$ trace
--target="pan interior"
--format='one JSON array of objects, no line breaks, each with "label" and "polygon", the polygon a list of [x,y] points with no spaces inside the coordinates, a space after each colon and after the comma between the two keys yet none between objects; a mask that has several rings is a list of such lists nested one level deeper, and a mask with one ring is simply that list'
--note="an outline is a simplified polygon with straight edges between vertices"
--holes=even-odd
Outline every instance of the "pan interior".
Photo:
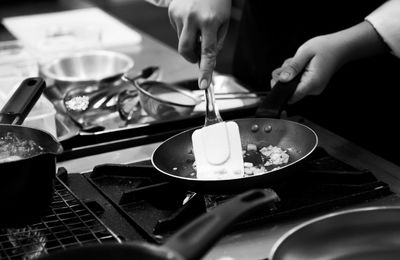
[{"label": "pan interior", "polygon": [[285,237],[276,248],[271,259],[276,260],[284,260],[295,259],[299,260],[312,259],[323,259],[327,260],[334,259],[398,259],[400,252],[400,208],[379,208],[377,209],[356,211],[337,215],[313,222],[304,226]]},{"label": "pan interior", "polygon": [[[290,121],[277,119],[254,118],[250,119],[239,119],[234,121],[238,123],[243,147],[247,146],[247,144],[255,144],[259,146],[266,146],[270,145],[277,146],[288,151],[289,157],[289,162],[287,166],[300,160],[313,151],[317,143],[317,138],[314,132],[306,126]],[[167,140],[157,148],[153,155],[153,162],[154,166],[166,174],[181,178],[196,179],[195,171],[193,167],[194,157],[192,150],[192,143],[191,138],[192,134],[195,129],[191,129],[175,136]],[[257,125],[258,130],[254,132],[254,125]]]}]

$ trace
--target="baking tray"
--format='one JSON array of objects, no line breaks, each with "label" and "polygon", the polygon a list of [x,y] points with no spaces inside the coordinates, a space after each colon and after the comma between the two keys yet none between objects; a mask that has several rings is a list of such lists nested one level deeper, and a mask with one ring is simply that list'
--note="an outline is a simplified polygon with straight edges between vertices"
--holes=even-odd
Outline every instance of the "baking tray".
[{"label": "baking tray", "polygon": [[[53,86],[49,86],[45,92],[45,96],[52,102],[56,109],[56,118],[57,138],[63,146],[64,152],[57,157],[58,161],[62,161],[84,156],[120,149],[162,141],[171,136],[189,128],[204,124],[204,112],[205,106],[204,102],[198,105],[189,117],[167,120],[157,120],[149,116],[143,110],[139,119],[128,122],[121,119],[116,109],[102,110],[96,115],[92,115],[87,123],[101,125],[105,129],[100,131],[90,132],[83,131],[71,118],[70,115],[66,114],[64,105],[61,98],[51,92],[57,87]],[[217,100],[221,115],[226,120],[250,116],[253,115],[262,97],[256,97],[254,98],[233,99],[225,100]],[[218,74],[214,76],[215,93],[248,92],[247,88],[237,83],[237,81],[230,76]],[[173,83],[198,93],[197,78],[179,81]]]}]

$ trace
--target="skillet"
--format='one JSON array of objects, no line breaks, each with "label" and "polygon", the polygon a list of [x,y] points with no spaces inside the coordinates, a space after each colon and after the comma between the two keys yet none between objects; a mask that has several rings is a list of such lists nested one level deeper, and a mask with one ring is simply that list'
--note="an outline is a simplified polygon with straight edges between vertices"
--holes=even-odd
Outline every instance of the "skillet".
[{"label": "skillet", "polygon": [[289,155],[289,162],[278,169],[247,177],[231,179],[211,179],[204,180],[196,178],[195,171],[193,167],[194,157],[192,151],[192,143],[191,138],[192,134],[198,127],[187,130],[172,137],[163,142],[160,146],[156,148],[152,155],[152,164],[166,179],[183,185],[188,189],[199,193],[212,194],[233,194],[254,188],[262,188],[287,178],[296,170],[296,166],[317,148],[318,138],[315,132],[307,126],[290,120],[279,119],[282,111],[289,99],[293,94],[300,80],[300,74],[295,79],[287,83],[278,82],[261,103],[257,110],[254,118],[249,118],[233,120],[238,124],[241,138],[242,146],[247,146],[247,144],[256,144],[258,147],[271,145],[279,147],[286,150]]}]

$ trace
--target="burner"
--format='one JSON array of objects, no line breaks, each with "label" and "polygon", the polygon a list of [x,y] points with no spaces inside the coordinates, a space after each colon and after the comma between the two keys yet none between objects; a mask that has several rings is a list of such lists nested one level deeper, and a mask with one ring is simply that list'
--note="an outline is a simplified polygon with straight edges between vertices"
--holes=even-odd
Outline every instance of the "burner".
[{"label": "burner", "polygon": [[[137,164],[127,165],[104,165],[96,167],[92,173],[86,173],[85,177],[103,193],[116,207],[120,208],[126,217],[151,240],[161,243],[167,237],[200,214],[230,198],[230,196],[205,196],[189,192],[183,188],[173,183],[165,182],[148,161]],[[385,196],[391,193],[387,184],[377,180],[372,173],[367,170],[355,168],[338,160],[330,155],[322,148],[317,148],[291,177],[266,187],[272,189],[278,194],[280,201],[272,209],[268,208],[253,214],[235,225],[238,228],[277,218],[285,218],[298,217],[303,214],[332,209]]]}]

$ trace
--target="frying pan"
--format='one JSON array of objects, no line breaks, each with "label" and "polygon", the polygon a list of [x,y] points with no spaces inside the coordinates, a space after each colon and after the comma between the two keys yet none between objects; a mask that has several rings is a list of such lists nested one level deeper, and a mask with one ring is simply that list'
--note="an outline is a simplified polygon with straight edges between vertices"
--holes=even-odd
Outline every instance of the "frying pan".
[{"label": "frying pan", "polygon": [[40,258],[41,260],[88,259],[104,260],[115,259],[121,260],[144,259],[200,259],[208,250],[223,234],[232,223],[239,218],[256,210],[264,210],[278,199],[275,193],[271,190],[252,190],[234,197],[210,211],[202,215],[170,237],[162,246],[158,246],[149,244],[132,242],[121,244],[110,243],[108,244],[86,246],[63,251]]},{"label": "frying pan", "polygon": [[185,186],[190,190],[201,193],[212,194],[232,194],[253,188],[259,188],[266,187],[271,184],[288,177],[294,169],[294,165],[299,163],[310,154],[316,148],[318,141],[316,133],[308,127],[299,123],[287,120],[278,119],[284,107],[294,92],[300,80],[300,76],[298,76],[290,82],[284,83],[279,82],[271,91],[258,108],[256,112],[256,118],[238,119],[234,121],[238,124],[241,138],[242,146],[247,146],[247,144],[253,144],[264,146],[272,145],[287,150],[289,157],[289,163],[280,168],[257,175],[242,178],[219,180],[207,180],[197,179],[193,167],[194,157],[192,151],[192,143],[191,138],[192,134],[197,128],[189,129],[170,138],[163,142],[160,146],[156,148],[152,155],[152,165],[168,179]]},{"label": "frying pan", "polygon": [[345,260],[349,259],[353,260],[386,259],[399,259],[400,253],[400,206],[381,206],[379,207],[368,207],[342,211],[322,216],[304,223],[291,230],[281,237],[273,247],[269,259],[274,260],[283,260],[294,259],[301,260],[322,259],[327,260],[336,259]]},{"label": "frying pan", "polygon": [[28,78],[23,81],[3,108],[0,113],[0,139],[10,134],[21,140],[28,141],[33,141],[43,149],[42,151],[30,153],[25,156],[21,159],[9,160],[1,160],[0,165],[0,205],[1,209],[0,220],[0,227],[15,227],[28,224],[38,218],[47,207],[51,200],[53,192],[53,181],[56,170],[56,161],[55,156],[63,151],[61,144],[56,141],[52,135],[44,131],[24,126],[9,124],[22,124],[29,112],[40,96],[46,86],[45,81],[41,78]]}]

